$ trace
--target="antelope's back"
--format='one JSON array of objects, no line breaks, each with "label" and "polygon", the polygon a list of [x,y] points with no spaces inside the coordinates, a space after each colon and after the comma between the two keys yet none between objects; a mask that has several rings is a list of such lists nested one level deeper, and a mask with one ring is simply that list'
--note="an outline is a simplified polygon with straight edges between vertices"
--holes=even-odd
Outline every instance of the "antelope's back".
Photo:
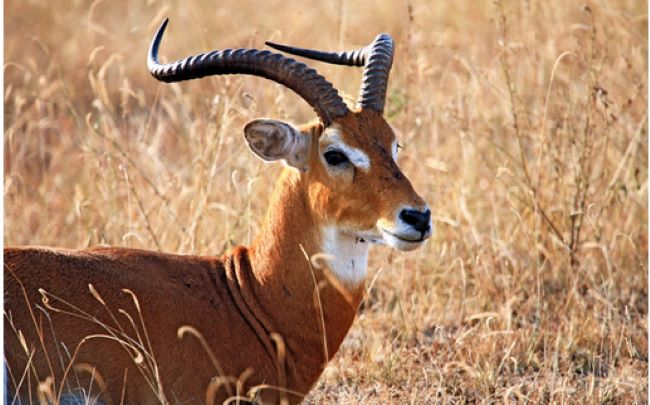
[{"label": "antelope's back", "polygon": [[[205,388],[217,373],[205,350],[194,336],[177,337],[179,328],[188,325],[199,331],[207,341],[220,341],[215,354],[222,357],[240,350],[238,342],[251,333],[229,291],[222,260],[217,257],[180,256],[132,249],[110,248],[74,250],[28,247],[17,247],[4,250],[5,354],[9,374],[7,383],[10,394],[19,391],[19,398],[29,398],[29,390],[34,396],[34,387],[53,374],[55,385],[51,391],[58,392],[65,373],[66,385],[62,392],[89,390],[91,398],[103,390],[102,397],[110,396],[108,402],[119,403],[125,380],[127,403],[159,402],[155,391],[160,384],[168,397],[199,403],[205,402]],[[243,372],[245,364],[255,360],[240,356],[241,365],[236,361],[229,364],[228,374]],[[175,385],[175,381],[185,381],[182,387]],[[161,381],[152,381],[158,372]]]}]

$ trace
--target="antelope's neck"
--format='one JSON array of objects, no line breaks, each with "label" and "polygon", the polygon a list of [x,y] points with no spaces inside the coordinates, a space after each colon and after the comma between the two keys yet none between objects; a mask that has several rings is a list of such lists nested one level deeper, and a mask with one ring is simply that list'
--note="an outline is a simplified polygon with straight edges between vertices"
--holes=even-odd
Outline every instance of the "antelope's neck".
[{"label": "antelope's neck", "polygon": [[[281,335],[287,348],[287,383],[300,391],[306,392],[317,379],[326,364],[336,352],[352,324],[363,295],[363,279],[367,265],[367,245],[341,233],[332,227],[321,227],[312,214],[306,191],[301,182],[299,172],[285,168],[272,196],[269,209],[261,233],[253,243],[250,250],[250,258],[254,279],[254,293],[264,317],[268,320],[270,331]],[[318,255],[310,263],[309,258]],[[296,380],[291,384],[291,377]]]}]

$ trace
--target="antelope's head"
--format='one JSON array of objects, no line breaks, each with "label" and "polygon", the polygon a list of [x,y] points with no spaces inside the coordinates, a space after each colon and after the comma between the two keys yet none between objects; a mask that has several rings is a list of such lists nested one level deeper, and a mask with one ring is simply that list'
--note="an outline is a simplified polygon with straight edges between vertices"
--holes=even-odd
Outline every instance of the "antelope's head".
[{"label": "antelope's head", "polygon": [[388,78],[393,58],[393,40],[389,35],[381,34],[368,47],[348,52],[322,52],[266,42],[267,45],[285,52],[330,63],[364,67],[363,80],[356,109],[350,110],[330,82],[313,69],[298,61],[267,50],[245,49],[226,49],[188,57],[173,63],[160,64],[157,59],[158,48],[167,24],[165,19],[153,40],[149,51],[148,66],[152,75],[160,81],[173,82],[223,74],[249,74],[263,77],[284,85],[295,92],[314,108],[320,120],[319,124],[296,127],[288,123],[270,119],[259,119],[249,122],[244,129],[244,135],[252,151],[266,161],[282,160],[288,165],[300,171],[301,182],[306,188],[310,207],[318,223],[361,241],[383,243],[400,250],[411,250],[420,246],[432,234],[431,212],[424,200],[415,192],[411,184],[396,164],[397,142],[394,132],[383,116],[383,112]]}]

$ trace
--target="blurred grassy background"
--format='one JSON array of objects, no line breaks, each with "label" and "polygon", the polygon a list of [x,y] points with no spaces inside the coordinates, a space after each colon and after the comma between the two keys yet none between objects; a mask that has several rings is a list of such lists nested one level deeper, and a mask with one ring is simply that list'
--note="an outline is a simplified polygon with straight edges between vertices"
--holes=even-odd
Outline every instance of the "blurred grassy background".
[{"label": "blurred grassy background", "polygon": [[[245,148],[241,128],[250,119],[268,116],[299,123],[313,119],[313,111],[289,90],[260,78],[227,76],[171,85],[158,84],[145,70],[145,55],[153,32],[165,15],[172,19],[160,55],[166,61],[221,47],[262,47],[265,39],[320,49],[346,49],[365,45],[381,30],[392,33],[398,46],[389,86],[387,118],[397,129],[403,149],[399,164],[432,207],[437,230],[432,241],[415,253],[401,254],[374,247],[367,295],[351,333],[307,401],[318,403],[403,403],[523,401],[647,402],[648,198],[647,121],[647,6],[645,1],[542,1],[279,1],[67,1],[7,0],[5,6],[5,244],[35,244],[77,247],[104,244],[200,254],[219,254],[235,244],[248,244],[259,228],[279,167],[264,165]],[[309,62],[346,94],[356,99],[360,70]]]}]

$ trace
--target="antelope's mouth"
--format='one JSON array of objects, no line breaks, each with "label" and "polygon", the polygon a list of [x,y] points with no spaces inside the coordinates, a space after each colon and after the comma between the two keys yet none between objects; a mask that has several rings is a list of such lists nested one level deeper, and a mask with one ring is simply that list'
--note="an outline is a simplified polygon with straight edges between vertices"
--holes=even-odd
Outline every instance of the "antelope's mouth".
[{"label": "antelope's mouth", "polygon": [[420,243],[426,240],[425,233],[422,233],[421,237],[416,239],[409,237],[405,236],[401,236],[391,232],[385,229],[381,228],[380,231],[383,233],[387,234],[404,242],[411,243]]},{"label": "antelope's mouth", "polygon": [[403,234],[394,233],[384,228],[379,228],[379,229],[386,244],[400,251],[408,251],[413,250],[421,246],[431,235],[431,231],[425,232],[426,233],[417,232],[419,236],[413,233]]}]

